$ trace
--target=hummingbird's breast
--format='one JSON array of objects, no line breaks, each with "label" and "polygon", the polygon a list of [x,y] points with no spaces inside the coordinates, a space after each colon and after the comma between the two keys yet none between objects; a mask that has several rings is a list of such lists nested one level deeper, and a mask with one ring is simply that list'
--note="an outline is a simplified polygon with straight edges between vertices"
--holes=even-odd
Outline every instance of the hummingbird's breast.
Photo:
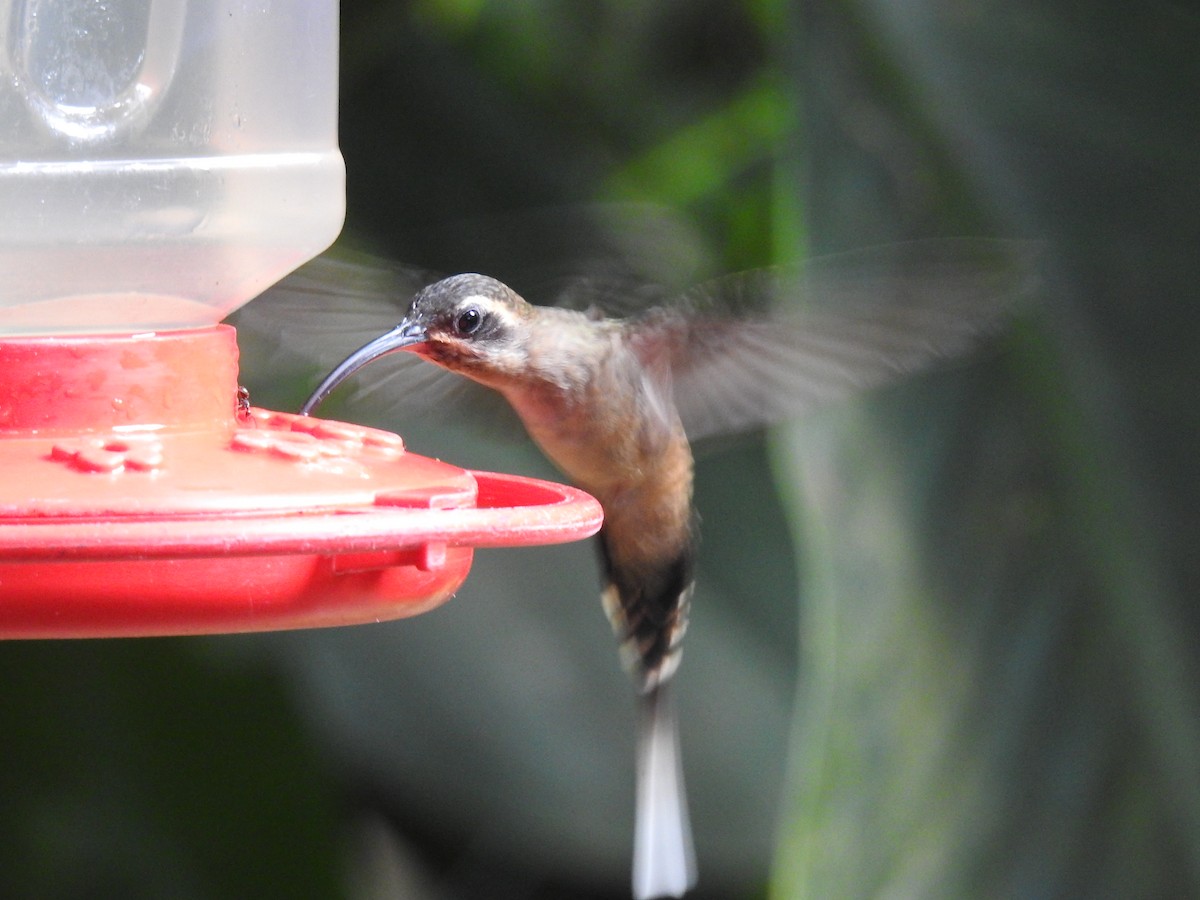
[{"label": "hummingbird's breast", "polygon": [[615,331],[589,335],[587,340],[557,342],[553,351],[531,360],[530,369],[541,374],[506,386],[502,390],[538,446],[573,482],[596,497],[604,507],[606,540],[618,556],[657,558],[677,551],[691,539],[692,455],[670,395],[669,381],[648,370]]}]

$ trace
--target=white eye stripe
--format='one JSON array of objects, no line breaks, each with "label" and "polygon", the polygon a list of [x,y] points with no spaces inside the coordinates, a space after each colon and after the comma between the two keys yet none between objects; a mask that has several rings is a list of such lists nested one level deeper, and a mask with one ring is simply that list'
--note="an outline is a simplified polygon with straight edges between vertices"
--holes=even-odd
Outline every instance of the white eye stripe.
[{"label": "white eye stripe", "polygon": [[508,307],[492,298],[476,295],[464,299],[455,306],[455,319],[471,310],[475,310],[492,320],[501,327],[515,327],[520,320]]}]

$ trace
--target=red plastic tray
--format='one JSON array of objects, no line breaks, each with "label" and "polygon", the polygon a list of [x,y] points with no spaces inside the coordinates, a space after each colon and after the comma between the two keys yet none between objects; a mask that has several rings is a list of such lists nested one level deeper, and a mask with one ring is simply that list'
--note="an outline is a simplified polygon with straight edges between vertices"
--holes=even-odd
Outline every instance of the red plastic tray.
[{"label": "red plastic tray", "polygon": [[398,618],[429,610],[451,596],[468,574],[474,548],[570,542],[595,533],[602,522],[598,502],[576,489],[535,479],[468,471],[407,452],[399,436],[375,429],[238,406],[236,335],[228,327],[139,335],[0,339],[0,519],[0,637],[71,637],[185,634],[342,625]]}]

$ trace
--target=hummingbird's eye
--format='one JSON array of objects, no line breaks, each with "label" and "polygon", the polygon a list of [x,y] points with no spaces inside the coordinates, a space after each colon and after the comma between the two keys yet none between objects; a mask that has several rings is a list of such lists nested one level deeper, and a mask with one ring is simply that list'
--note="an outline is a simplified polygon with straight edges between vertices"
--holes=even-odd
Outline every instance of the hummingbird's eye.
[{"label": "hummingbird's eye", "polygon": [[483,319],[483,315],[480,310],[474,307],[468,307],[459,313],[455,321],[455,330],[462,335],[469,335],[475,332],[481,326]]}]

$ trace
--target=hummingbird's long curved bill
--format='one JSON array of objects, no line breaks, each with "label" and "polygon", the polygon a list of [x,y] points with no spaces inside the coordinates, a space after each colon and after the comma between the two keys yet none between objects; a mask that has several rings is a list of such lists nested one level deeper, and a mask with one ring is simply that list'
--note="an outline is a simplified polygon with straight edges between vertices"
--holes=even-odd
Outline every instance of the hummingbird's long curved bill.
[{"label": "hummingbird's long curved bill", "polygon": [[428,336],[424,326],[403,321],[392,330],[361,347],[336,366],[301,407],[300,414],[307,416],[344,380],[364,365],[382,356],[427,342]]}]

